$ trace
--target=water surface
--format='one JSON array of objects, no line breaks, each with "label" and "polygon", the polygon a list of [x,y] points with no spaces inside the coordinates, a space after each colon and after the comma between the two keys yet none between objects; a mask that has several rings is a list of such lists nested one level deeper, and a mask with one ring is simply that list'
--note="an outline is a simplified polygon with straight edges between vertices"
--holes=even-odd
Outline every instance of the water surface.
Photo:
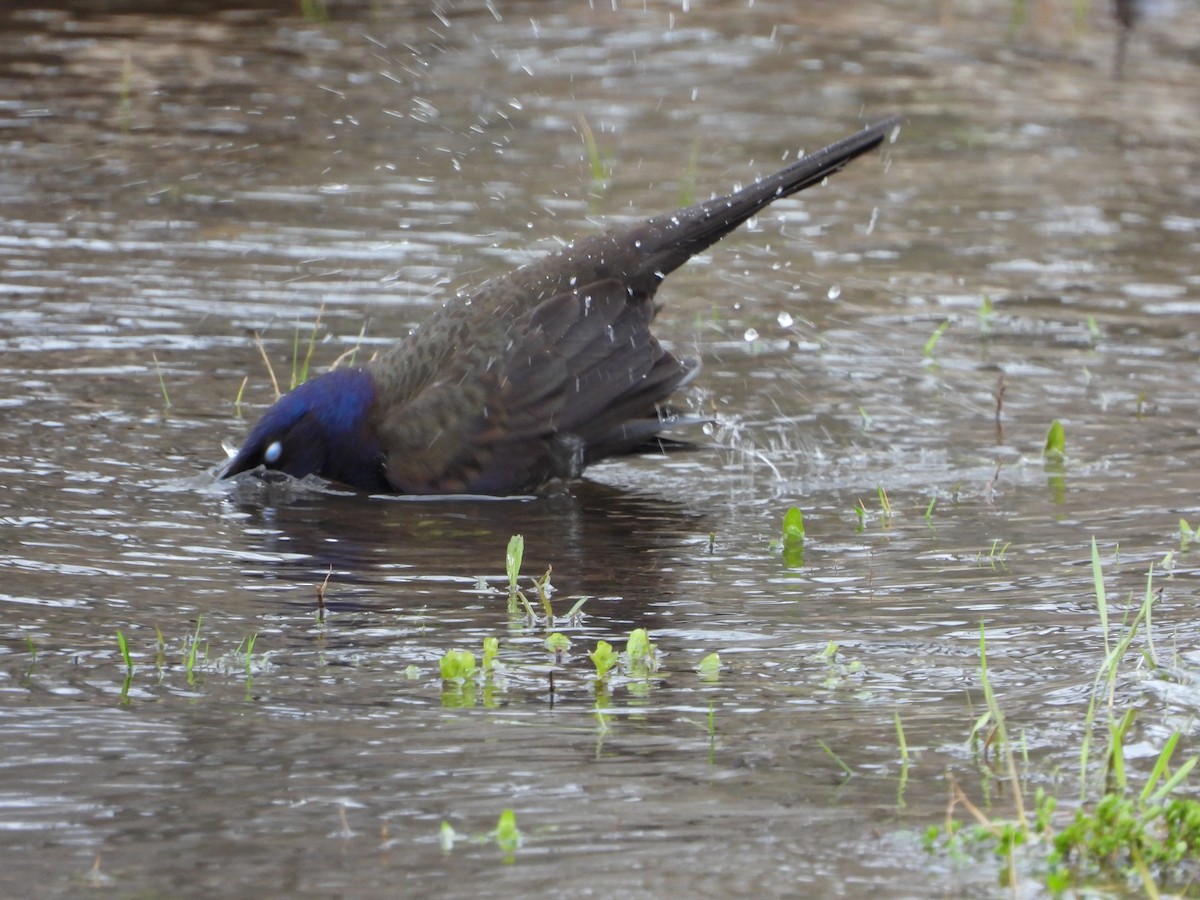
[{"label": "water surface", "polygon": [[[979,16],[934,18],[924,5],[755,3],[346,4],[325,24],[280,10],[175,12],[137,3],[105,16],[22,3],[0,14],[0,350],[0,605],[0,800],[5,894],[76,895],[95,885],[129,895],[254,890],[271,895],[684,894],[989,895],[997,872],[923,855],[919,834],[945,818],[948,770],[978,801],[986,779],[969,733],[980,712],[979,633],[986,626],[990,677],[1028,756],[1027,780],[1074,797],[1084,710],[1104,649],[1089,560],[1095,536],[1115,617],[1140,602],[1156,563],[1155,651],[1184,672],[1196,666],[1196,549],[1180,550],[1178,519],[1199,522],[1200,182],[1196,14],[1183,9],[1134,33],[1125,81],[1111,79],[1112,26],[1099,8],[1082,33],[1055,19],[1011,31],[1007,4],[981,3]],[[403,500],[214,484],[212,471],[275,394],[255,336],[284,382],[317,320],[313,367],[388,344],[448,296],[598,227],[730,188],[893,111],[907,117],[898,141],[796,200],[784,201],[667,281],[657,333],[705,366],[683,403],[719,421],[693,453],[606,462],[581,482],[532,501]],[[1152,678],[1131,657],[1115,700],[1136,710],[1134,770],[1177,728],[1194,744],[1195,688]],[[512,533],[525,535],[527,577],[550,567],[559,614],[587,595],[582,615],[554,626],[574,643],[560,660],[543,647],[546,628],[507,604],[503,552]],[[597,691],[587,651],[644,626],[659,649],[660,671]],[[499,637],[501,672],[463,693],[441,683],[437,661],[448,649],[480,651],[484,637]],[[808,531],[801,568],[772,546],[788,506],[802,506]],[[514,809],[524,839],[511,864],[489,834],[503,808]],[[1040,452],[1053,419],[1066,426],[1067,459],[1047,469]],[[581,136],[586,121],[612,174],[596,181]],[[911,759],[904,781],[894,718],[900,715]],[[723,663],[715,680],[694,670],[713,651]],[[118,630],[136,667],[127,688]]]}]

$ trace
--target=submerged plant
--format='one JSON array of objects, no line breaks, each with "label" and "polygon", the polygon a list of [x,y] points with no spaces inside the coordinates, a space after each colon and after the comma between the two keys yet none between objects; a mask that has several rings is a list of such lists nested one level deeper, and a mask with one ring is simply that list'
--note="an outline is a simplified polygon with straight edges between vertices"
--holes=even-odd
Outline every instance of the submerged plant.
[{"label": "submerged plant", "polygon": [[703,657],[697,667],[699,674],[706,680],[716,680],[721,670],[721,660],[718,652],[712,652]]}]

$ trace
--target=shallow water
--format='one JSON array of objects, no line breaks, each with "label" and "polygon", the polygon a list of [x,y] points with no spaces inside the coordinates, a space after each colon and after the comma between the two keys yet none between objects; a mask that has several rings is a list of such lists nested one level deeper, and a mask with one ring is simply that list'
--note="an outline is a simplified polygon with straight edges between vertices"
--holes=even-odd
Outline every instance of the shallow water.
[{"label": "shallow water", "polygon": [[[1183,9],[1134,33],[1125,81],[1111,80],[1112,28],[1102,8],[1080,33],[1064,17],[1010,31],[1007,4],[979,3],[975,15],[935,17],[919,3],[795,6],[788,3],[547,3],[339,6],[325,25],[276,12],[173,15],[143,3],[103,16],[50,11],[27,1],[0,13],[0,349],[0,604],[0,803],[3,894],[170,894],[253,889],[269,895],[612,894],[989,895],[997,870],[923,854],[919,834],[945,818],[948,770],[979,803],[983,774],[969,733],[980,713],[979,626],[986,626],[990,679],[1028,754],[1027,781],[1074,797],[1084,711],[1104,650],[1090,567],[1090,539],[1097,541],[1116,618],[1139,603],[1156,562],[1155,652],[1181,674],[1154,680],[1131,657],[1117,688],[1120,708],[1138,708],[1129,765],[1142,768],[1173,728],[1196,735],[1196,548],[1180,550],[1178,518],[1200,521],[1200,176],[1196,12]],[[667,281],[657,333],[705,367],[683,401],[720,421],[691,453],[606,462],[583,482],[534,500],[405,500],[213,482],[212,470],[274,394],[255,334],[283,380],[319,315],[316,368],[359,345],[366,353],[418,322],[448,292],[506,270],[609,218],[648,215],[748,180],[891,111],[907,117],[898,141],[794,201],[785,201]],[[555,624],[574,644],[560,661],[543,648],[546,629],[507,605],[504,552],[513,533],[525,535],[527,577],[552,568],[556,612],[587,596],[582,616]],[[632,628],[647,627],[662,662],[652,679],[618,679],[597,697],[587,652],[603,639],[620,649]],[[499,637],[501,673],[463,694],[441,684],[437,659]],[[789,567],[773,544],[787,506],[799,504],[808,530],[802,567]],[[524,839],[510,865],[488,833],[504,808],[513,808]],[[595,185],[580,132],[585,118],[613,170]],[[1056,417],[1067,431],[1063,466],[1043,465],[1045,431]],[[694,667],[716,650],[723,670],[708,681]],[[136,667],[125,696],[119,629]],[[912,758],[903,778],[896,715]]]}]

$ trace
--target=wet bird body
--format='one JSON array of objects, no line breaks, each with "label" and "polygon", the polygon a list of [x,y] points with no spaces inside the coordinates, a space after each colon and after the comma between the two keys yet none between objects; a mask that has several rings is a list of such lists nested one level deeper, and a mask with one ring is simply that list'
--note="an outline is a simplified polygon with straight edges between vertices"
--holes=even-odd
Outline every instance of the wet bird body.
[{"label": "wet bird body", "polygon": [[880,144],[897,123],[886,119],[733,194],[588,237],[449,301],[413,332],[362,367],[332,370],[307,382],[280,399],[255,426],[222,475],[226,477],[261,466],[299,477],[313,474],[371,492],[512,494],[529,492],[556,478],[576,478],[589,463],[640,447],[670,425],[660,405],[695,373],[695,365],[666,351],[649,330],[657,310],[653,296],[665,276],[775,200],[816,183]]}]

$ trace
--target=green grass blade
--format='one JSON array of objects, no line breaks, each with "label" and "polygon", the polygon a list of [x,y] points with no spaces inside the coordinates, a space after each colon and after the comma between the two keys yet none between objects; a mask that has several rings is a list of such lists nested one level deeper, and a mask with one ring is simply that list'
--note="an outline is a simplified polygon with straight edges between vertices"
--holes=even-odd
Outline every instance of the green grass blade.
[{"label": "green grass blade", "polygon": [[1172,734],[1162,749],[1139,797],[1140,801],[1145,804],[1154,791],[1157,784],[1168,770],[1170,760],[1180,737],[1180,731]]},{"label": "green grass blade", "polygon": [[933,333],[924,345],[923,354],[925,358],[929,359],[933,358],[935,348],[937,344],[951,324],[951,319],[946,319],[936,327]]},{"label": "green grass blade", "polygon": [[848,778],[853,777],[854,773],[852,769],[823,741],[819,739],[816,741],[821,748],[835,763],[845,774]]},{"label": "green grass blade", "polygon": [[1109,653],[1109,638],[1108,615],[1106,596],[1100,559],[1096,540],[1093,535],[1091,542],[1091,559],[1095,596],[1101,622],[1106,655]]}]

